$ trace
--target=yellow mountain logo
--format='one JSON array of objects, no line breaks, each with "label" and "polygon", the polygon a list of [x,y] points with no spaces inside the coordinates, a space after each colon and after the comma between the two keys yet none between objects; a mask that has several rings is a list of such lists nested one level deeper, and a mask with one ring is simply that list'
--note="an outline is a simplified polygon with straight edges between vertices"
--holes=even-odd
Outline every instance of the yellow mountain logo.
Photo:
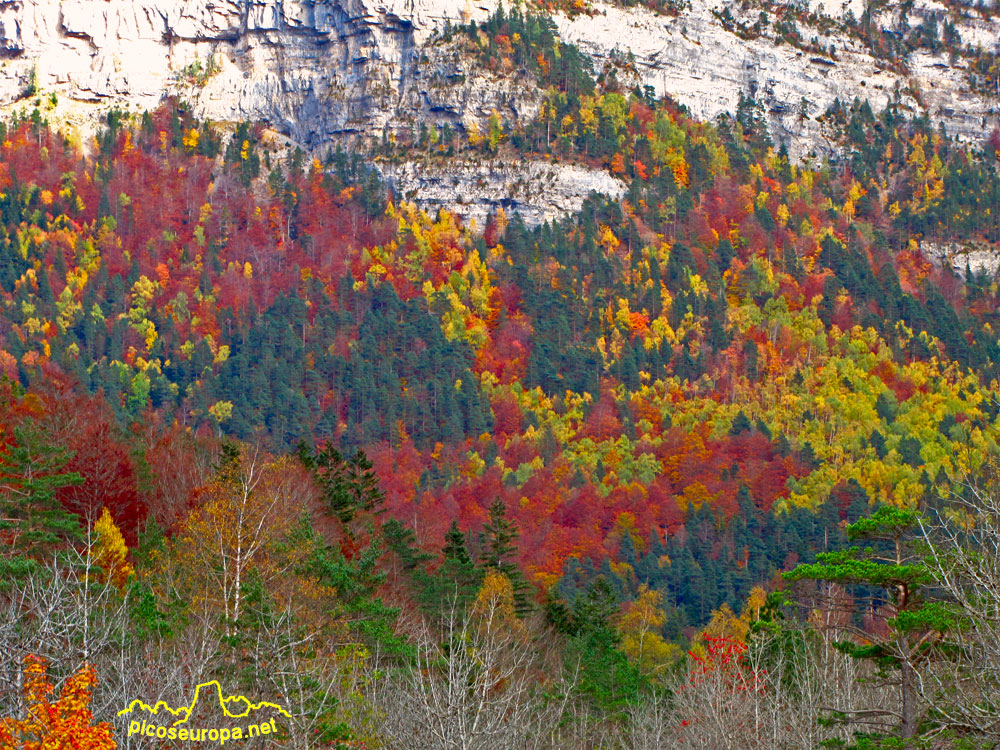
[{"label": "yellow mountain logo", "polygon": [[[253,712],[268,709],[287,718],[291,718],[291,714],[278,704],[266,701],[254,702],[242,695],[224,696],[219,681],[213,680],[196,686],[190,705],[174,708],[164,701],[158,701],[152,706],[138,699],[134,700],[124,709],[118,712],[118,717],[131,715],[128,734],[165,739],[176,739],[201,741],[205,740],[218,741],[221,745],[230,740],[236,740],[270,734],[278,731],[274,716],[268,721],[243,727],[237,726],[202,729],[186,726],[200,700],[206,705],[214,702],[228,719],[247,719]],[[136,714],[149,714],[140,722]]]}]

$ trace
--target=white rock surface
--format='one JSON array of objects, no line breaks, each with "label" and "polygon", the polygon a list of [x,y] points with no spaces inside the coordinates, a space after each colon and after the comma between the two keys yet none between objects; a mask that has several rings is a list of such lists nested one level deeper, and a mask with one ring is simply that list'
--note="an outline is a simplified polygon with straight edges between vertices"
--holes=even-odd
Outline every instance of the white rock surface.
[{"label": "white rock surface", "polygon": [[[421,64],[422,44],[446,19],[457,22],[485,11],[468,11],[459,0],[89,0],[0,0],[0,50],[7,50],[8,60],[0,71],[0,103],[8,104],[26,95],[32,78],[43,93],[53,91],[70,99],[144,108],[154,107],[166,93],[177,93],[193,103],[199,115],[218,120],[265,119],[306,146],[317,146],[342,133],[361,132],[378,135],[384,127],[398,127],[424,114],[426,119],[461,121],[465,106],[486,117],[494,107],[508,116],[516,111],[516,104],[504,106],[513,86],[473,86],[477,77],[460,66],[443,70],[433,59]],[[464,76],[473,92],[464,96],[435,85],[443,74],[445,80]],[[206,69],[210,59],[219,72],[202,79],[184,73],[197,63]]]},{"label": "white rock surface", "polygon": [[967,270],[973,273],[984,273],[992,279],[1000,270],[1000,255],[995,247],[987,244],[975,243],[943,243],[925,242],[920,245],[922,250],[932,262],[941,267],[949,266],[957,275],[965,278]]},{"label": "white rock surface", "polygon": [[[455,0],[0,0],[0,112],[40,105],[46,115],[86,132],[100,111],[112,106],[146,109],[156,106],[165,94],[176,94],[192,104],[197,115],[218,121],[263,120],[308,149],[322,150],[339,137],[410,129],[422,121],[459,127],[498,111],[507,122],[534,117],[540,93],[524,76],[497,77],[480,70],[453,45],[429,43],[446,22],[482,20],[494,7]],[[726,8],[741,21],[752,23],[759,11],[730,0],[696,0],[678,17],[661,16],[641,8],[626,10],[598,1],[596,16],[556,17],[561,34],[593,56],[599,67],[615,50],[633,53],[641,81],[685,104],[696,117],[708,119],[735,110],[740,92],[752,93],[765,106],[775,140],[786,143],[794,158],[831,152],[820,117],[835,99],[867,98],[877,111],[898,91],[904,106],[941,120],[951,132],[969,140],[979,140],[998,123],[997,104],[970,92],[963,64],[928,54],[913,54],[907,77],[885,69],[856,41],[836,31],[821,37],[821,44],[837,48],[837,60],[777,44],[768,36],[746,41],[725,30],[713,12]],[[560,187],[548,204],[509,195],[533,221],[552,216],[560,200],[568,211],[597,183],[612,192],[619,188],[575,167],[530,166],[531,179],[554,179]],[[468,200],[470,206],[490,205],[498,196],[465,197],[457,192],[482,181],[501,193],[517,183],[473,172],[459,164],[441,178],[399,174],[400,186],[416,185],[429,203]],[[876,20],[884,27],[904,31],[943,9],[935,0],[917,0],[903,17],[900,0],[890,0]],[[967,43],[998,44],[1000,23],[971,16],[959,22],[958,31]],[[836,19],[861,14],[863,0],[795,0]],[[804,39],[821,32],[801,26]],[[59,103],[53,110],[49,95],[56,93]]]},{"label": "white rock surface", "polygon": [[[824,113],[836,99],[849,103],[856,98],[867,99],[877,113],[899,90],[903,106],[915,113],[927,112],[944,123],[950,133],[970,141],[979,141],[999,122],[997,103],[972,94],[965,79],[964,64],[925,54],[911,56],[912,76],[906,77],[885,68],[859,43],[837,31],[820,37],[824,47],[835,46],[838,58],[805,52],[785,44],[776,45],[772,36],[746,40],[726,30],[712,11],[728,6],[734,17],[740,18],[739,4],[704,0],[692,0],[691,8],[677,17],[663,16],[642,8],[625,9],[600,2],[597,15],[556,16],[561,37],[577,44],[598,61],[607,60],[614,51],[632,51],[642,84],[650,85],[660,94],[669,94],[700,119],[711,119],[725,112],[735,113],[740,93],[751,93],[765,106],[774,140],[786,143],[793,158],[834,151],[816,118]],[[995,41],[1000,40],[1000,21],[971,20],[957,24],[961,34],[982,34],[990,30]],[[833,1],[813,5],[860,17],[858,3]],[[799,31],[806,40],[819,32],[804,26]],[[915,25],[923,20],[919,12],[907,20]],[[919,88],[920,101],[909,92],[911,84]],[[884,19],[887,29],[893,17],[888,13]],[[757,12],[751,12],[744,20],[752,22]]]},{"label": "white rock surface", "polygon": [[438,165],[426,166],[419,162],[406,162],[402,164],[379,164],[379,168],[401,197],[408,200],[416,199],[425,210],[444,208],[466,220],[474,219],[481,227],[489,214],[502,206],[506,212],[517,212],[529,226],[535,226],[579,210],[587,196],[594,192],[618,199],[628,190],[624,183],[601,170],[596,170],[577,165],[558,164],[542,161],[513,162],[496,160],[452,163],[445,171]]}]

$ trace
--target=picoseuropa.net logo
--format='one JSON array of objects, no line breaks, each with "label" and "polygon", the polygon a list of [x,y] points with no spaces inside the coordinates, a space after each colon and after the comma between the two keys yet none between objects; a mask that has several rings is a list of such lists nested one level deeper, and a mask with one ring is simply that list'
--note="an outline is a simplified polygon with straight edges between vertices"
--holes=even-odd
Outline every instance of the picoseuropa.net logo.
[{"label": "picoseuropa.net logo", "polygon": [[[275,713],[291,719],[290,714],[278,704],[263,701],[255,704],[242,695],[224,697],[219,682],[214,680],[196,686],[190,705],[173,708],[163,701],[158,701],[152,707],[138,699],[132,701],[128,707],[118,712],[118,716],[130,716],[128,736],[138,735],[143,737],[194,742],[217,742],[221,746],[230,741],[248,739],[277,733],[280,725],[276,721]],[[230,719],[253,719],[257,712],[268,711],[273,715],[267,720],[242,726],[235,724],[230,726],[192,727],[188,723],[200,702],[215,699],[223,717]]]}]

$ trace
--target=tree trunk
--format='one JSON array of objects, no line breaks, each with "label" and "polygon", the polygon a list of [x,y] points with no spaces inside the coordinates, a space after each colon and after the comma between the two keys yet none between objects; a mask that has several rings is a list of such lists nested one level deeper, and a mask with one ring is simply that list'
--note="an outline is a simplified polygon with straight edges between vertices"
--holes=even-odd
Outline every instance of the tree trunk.
[{"label": "tree trunk", "polygon": [[917,732],[916,686],[913,667],[905,657],[900,663],[901,680],[900,685],[902,721],[900,731],[901,738],[908,739],[915,737]]}]

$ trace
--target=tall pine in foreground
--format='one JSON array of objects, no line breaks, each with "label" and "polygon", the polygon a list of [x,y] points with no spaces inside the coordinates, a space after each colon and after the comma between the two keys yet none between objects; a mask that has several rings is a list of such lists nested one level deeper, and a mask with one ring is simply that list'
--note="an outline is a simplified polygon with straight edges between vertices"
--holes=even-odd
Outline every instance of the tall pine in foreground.
[{"label": "tall pine in foreground", "polygon": [[[788,581],[814,580],[861,588],[855,592],[882,591],[871,599],[874,610],[881,600],[885,626],[884,634],[850,625],[842,626],[850,638],[835,642],[836,647],[853,658],[875,662],[878,676],[899,688],[898,704],[878,712],[885,721],[883,738],[894,735],[905,741],[917,737],[926,712],[918,702],[920,672],[930,661],[943,655],[946,649],[945,637],[956,625],[956,619],[945,603],[935,599],[931,586],[933,579],[920,550],[917,534],[920,516],[916,511],[884,505],[869,517],[862,518],[846,527],[848,539],[865,542],[865,547],[853,546],[845,550],[818,554],[816,563],[800,565],[783,576]],[[841,715],[832,718],[848,721],[860,718],[870,721],[872,711],[864,717]]]}]

